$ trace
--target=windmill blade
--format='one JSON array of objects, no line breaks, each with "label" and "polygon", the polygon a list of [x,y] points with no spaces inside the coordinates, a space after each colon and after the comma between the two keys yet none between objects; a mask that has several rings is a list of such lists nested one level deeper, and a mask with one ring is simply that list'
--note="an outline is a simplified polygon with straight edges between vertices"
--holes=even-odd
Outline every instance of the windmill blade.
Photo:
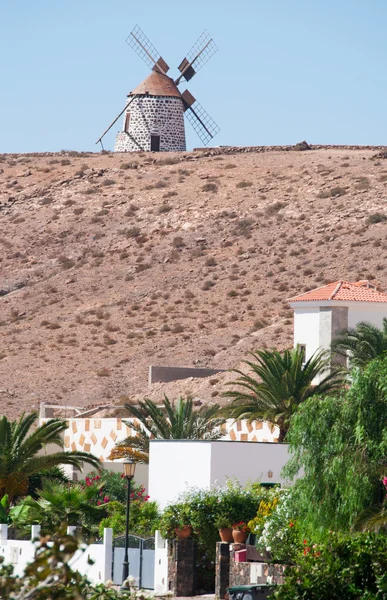
[{"label": "windmill blade", "polygon": [[[213,139],[220,129],[214,121],[197,100],[196,101],[188,91],[189,96],[194,100],[186,107],[185,115],[193,128],[204,145],[207,145],[211,139]],[[188,96],[184,92],[183,98]]]},{"label": "windmill blade", "polygon": [[216,45],[207,30],[205,30],[195,43],[187,55],[180,64],[178,68],[181,74],[175,82],[177,86],[183,77],[188,82],[208,61],[218,50]]},{"label": "windmill blade", "polygon": [[169,67],[167,64],[162,58],[160,54],[153,45],[138,25],[136,25],[126,40],[127,43],[142,59],[152,70],[156,70],[164,74],[168,73]]},{"label": "windmill blade", "polygon": [[102,140],[103,138],[113,126],[124,112],[126,111],[128,107],[133,101],[137,96],[137,94],[133,96],[132,96],[129,102],[127,102],[124,108],[117,116],[109,126],[104,132],[98,139],[96,142],[97,145],[100,141],[102,145]]}]

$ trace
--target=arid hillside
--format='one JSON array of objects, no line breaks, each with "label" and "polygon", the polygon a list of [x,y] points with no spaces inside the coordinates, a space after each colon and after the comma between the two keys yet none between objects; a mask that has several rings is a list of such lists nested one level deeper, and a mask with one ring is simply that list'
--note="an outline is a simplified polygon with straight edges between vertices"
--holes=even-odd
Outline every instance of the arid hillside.
[{"label": "arid hillside", "polygon": [[370,279],[386,290],[387,218],[387,153],[375,158],[381,149],[329,148],[302,151],[279,149],[251,149],[243,152],[226,149],[176,154],[92,154],[0,155],[0,411],[12,416],[37,407],[40,401],[81,406],[118,402],[134,396],[190,393],[208,400],[219,398],[229,373],[197,384],[191,380],[148,389],[147,381],[149,364],[213,367],[224,369],[235,367],[252,349],[266,345],[283,348],[292,344],[292,314],[286,302],[287,297],[336,279]]}]

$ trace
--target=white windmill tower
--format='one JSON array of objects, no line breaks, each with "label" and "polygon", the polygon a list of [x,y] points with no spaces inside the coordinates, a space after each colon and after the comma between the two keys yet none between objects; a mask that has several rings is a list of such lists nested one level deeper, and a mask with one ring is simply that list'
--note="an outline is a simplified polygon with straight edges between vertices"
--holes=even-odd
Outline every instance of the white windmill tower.
[{"label": "white windmill tower", "polygon": [[155,151],[184,151],[186,147],[184,119],[184,114],[205,146],[218,133],[219,127],[187,89],[181,93],[178,87],[183,78],[188,82],[218,50],[210,35],[205,30],[178,67],[180,74],[176,81],[166,75],[170,68],[139,27],[136,26],[126,40],[128,44],[144,61],[152,70],[149,76],[129,94],[125,107],[97,141],[102,144],[102,139],[120,117],[124,114],[122,130],[117,134],[114,152]]}]

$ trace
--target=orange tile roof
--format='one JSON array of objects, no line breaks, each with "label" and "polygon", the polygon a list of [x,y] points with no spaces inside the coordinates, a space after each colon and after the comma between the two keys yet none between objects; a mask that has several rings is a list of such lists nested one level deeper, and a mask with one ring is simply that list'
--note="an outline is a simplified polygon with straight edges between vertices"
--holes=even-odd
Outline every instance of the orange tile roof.
[{"label": "orange tile roof", "polygon": [[365,279],[364,281],[355,282],[341,281],[337,281],[330,283],[325,286],[318,288],[297,296],[290,298],[288,302],[313,301],[332,301],[330,300],[343,301],[372,302],[387,303],[387,294],[378,291],[375,286]]},{"label": "orange tile roof", "polygon": [[169,96],[176,97],[181,97],[181,94],[173,80],[169,77],[156,71],[152,71],[150,75],[138,86],[127,95],[130,96],[137,94],[144,95]]}]

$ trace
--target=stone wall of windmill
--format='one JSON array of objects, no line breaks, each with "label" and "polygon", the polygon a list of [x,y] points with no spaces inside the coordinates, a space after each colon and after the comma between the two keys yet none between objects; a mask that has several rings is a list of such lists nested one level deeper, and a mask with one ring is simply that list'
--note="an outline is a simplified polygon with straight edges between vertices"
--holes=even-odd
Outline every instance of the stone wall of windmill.
[{"label": "stone wall of windmill", "polygon": [[117,134],[114,152],[151,151],[151,134],[160,135],[160,151],[186,151],[186,146],[183,103],[181,99],[176,97],[156,96],[140,96],[131,102],[127,110],[130,114],[127,132],[127,112],[124,113],[123,126],[122,131]]}]

